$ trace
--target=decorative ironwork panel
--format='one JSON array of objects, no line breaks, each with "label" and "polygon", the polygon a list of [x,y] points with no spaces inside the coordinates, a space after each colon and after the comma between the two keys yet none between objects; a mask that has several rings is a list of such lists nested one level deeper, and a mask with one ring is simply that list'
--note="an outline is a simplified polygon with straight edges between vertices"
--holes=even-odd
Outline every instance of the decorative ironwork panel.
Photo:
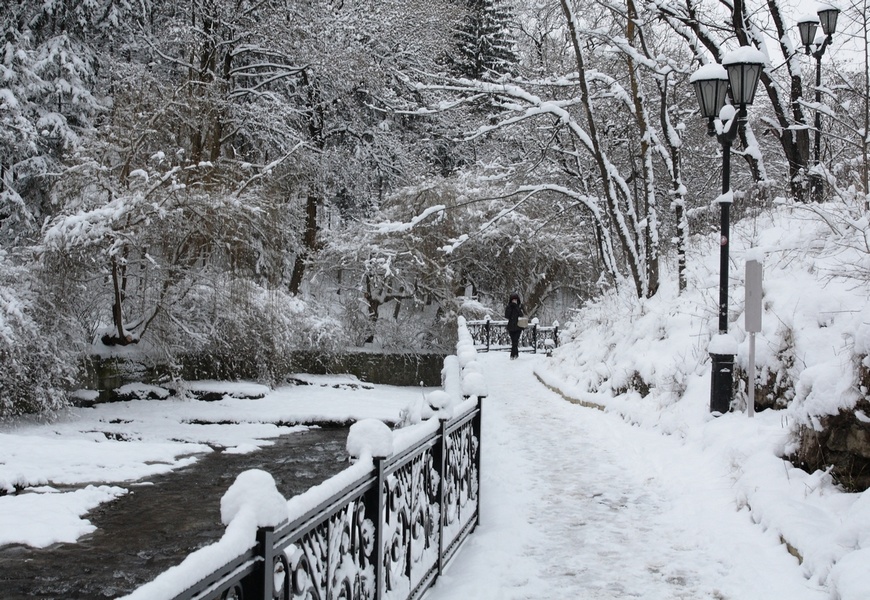
[{"label": "decorative ironwork panel", "polygon": [[[475,321],[473,322],[467,322],[467,329],[471,336],[476,347],[486,347],[488,344],[488,340],[487,327],[485,321]],[[497,326],[490,324],[490,331],[497,328]],[[489,341],[492,345],[492,340],[490,337]]]},{"label": "decorative ironwork panel", "polygon": [[386,498],[384,521],[385,531],[385,598],[406,598],[422,579],[437,565],[439,553],[440,514],[439,491],[440,479],[432,448],[428,447],[386,478],[384,491]]},{"label": "decorative ironwork panel", "polygon": [[375,471],[357,480],[317,506],[280,529],[262,528],[258,531],[257,546],[176,596],[175,600],[202,598],[226,600],[251,599],[274,600],[418,600],[432,584],[461,542],[478,523],[480,464],[480,401],[477,406],[452,420],[439,422],[440,428],[400,455],[375,459]]},{"label": "decorative ironwork panel", "polygon": [[479,451],[479,441],[476,435],[471,420],[448,434],[446,443],[447,451],[444,481],[444,510],[445,546],[453,542],[467,523],[473,518],[477,511],[479,488],[479,477],[477,455]]},{"label": "decorative ironwork panel", "polygon": [[314,528],[303,534],[299,540],[286,548],[285,553],[289,564],[290,594],[287,598],[306,600],[367,600],[375,597],[375,573],[374,569],[375,553],[375,524],[365,516],[365,508],[362,498],[351,500],[348,505]]}]

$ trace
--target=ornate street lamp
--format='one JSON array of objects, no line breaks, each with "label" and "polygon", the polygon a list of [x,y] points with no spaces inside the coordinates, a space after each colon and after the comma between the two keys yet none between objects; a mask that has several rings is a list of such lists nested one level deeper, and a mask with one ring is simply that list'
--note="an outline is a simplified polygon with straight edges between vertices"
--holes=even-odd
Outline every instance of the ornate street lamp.
[{"label": "ornate street lamp", "polygon": [[817,31],[819,24],[819,18],[815,15],[806,15],[798,19],[797,25],[798,27],[802,45],[804,46],[807,55],[811,53],[810,47],[814,44]]},{"label": "ornate street lamp", "polygon": [[715,136],[714,119],[719,118],[719,113],[725,104],[728,90],[728,74],[725,68],[717,62],[700,67],[690,78],[700,107],[701,117],[708,119],[708,135]]},{"label": "ornate street lamp", "polygon": [[[729,265],[730,205],[733,199],[730,184],[730,159],[731,147],[746,117],[746,106],[753,103],[760,76],[766,62],[765,55],[756,49],[748,46],[726,54],[721,65],[707,65],[699,69],[690,78],[700,105],[701,116],[708,119],[708,135],[715,136],[722,146],[723,161],[722,174],[722,194],[717,200],[721,208],[720,223],[721,228],[720,245],[720,279],[718,317],[719,338],[724,339],[728,332],[728,279]],[[710,351],[712,363],[710,411],[723,414],[729,411],[732,396],[734,352],[729,346],[711,343]],[[729,90],[733,104],[737,107],[736,114],[733,106],[724,104]]]},{"label": "ornate street lamp", "polygon": [[[813,172],[810,176],[811,198],[816,202],[822,202],[823,182],[819,172],[820,156],[820,142],[821,114],[818,108],[821,102],[821,59],[830,43],[835,32],[839,13],[839,9],[830,5],[822,5],[817,13],[817,17],[812,15],[800,18],[798,24],[801,41],[807,55],[812,55],[816,60],[815,105],[815,117],[814,124],[815,132],[813,153],[814,165]],[[824,38],[821,43],[816,43],[816,34],[820,24]],[[815,46],[815,51],[811,51],[811,46]]]}]

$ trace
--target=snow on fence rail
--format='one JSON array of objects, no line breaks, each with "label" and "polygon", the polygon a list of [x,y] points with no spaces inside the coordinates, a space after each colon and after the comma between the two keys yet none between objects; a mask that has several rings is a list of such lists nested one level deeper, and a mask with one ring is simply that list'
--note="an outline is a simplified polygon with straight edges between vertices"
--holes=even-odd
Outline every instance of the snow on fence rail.
[{"label": "snow on fence rail", "polygon": [[413,600],[422,597],[479,522],[481,403],[487,391],[476,360],[476,349],[464,319],[459,318],[457,354],[446,358],[442,372],[442,388],[427,395],[434,416],[425,420],[410,418],[407,426],[391,431],[386,424],[370,418],[352,425],[346,447],[356,462],[330,479],[287,501],[278,493],[271,475],[259,469],[242,472],[221,500],[221,517],[227,528],[222,539],[195,552],[125,598],[129,600],[228,600],[290,598]]},{"label": "snow on fence rail", "polygon": [[[467,327],[472,336],[477,349],[483,351],[510,349],[511,343],[507,329],[507,320],[492,320],[488,317],[484,319],[467,321]],[[556,320],[552,326],[540,326],[538,318],[533,318],[520,336],[519,348],[520,352],[528,352],[537,353],[540,349],[548,354],[559,345],[559,324]]]}]

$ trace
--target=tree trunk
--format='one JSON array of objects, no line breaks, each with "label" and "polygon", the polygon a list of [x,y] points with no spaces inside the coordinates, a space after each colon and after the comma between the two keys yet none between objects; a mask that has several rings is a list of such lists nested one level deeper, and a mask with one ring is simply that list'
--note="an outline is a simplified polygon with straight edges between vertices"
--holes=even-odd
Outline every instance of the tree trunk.
[{"label": "tree trunk", "polygon": [[[804,129],[795,133],[787,111],[790,105],[794,122],[805,125],[805,120],[800,103],[802,90],[800,74],[791,74],[791,82],[788,105],[780,97],[781,86],[771,79],[767,72],[763,71],[760,80],[768,95],[780,129],[778,138],[788,165],[790,190],[793,197],[800,202],[808,199],[808,191],[805,180],[809,157],[809,133]],[[744,0],[734,0],[732,12],[732,25],[738,42],[744,46],[754,46],[753,41],[758,41],[754,33],[750,33],[752,25],[747,23]],[[780,39],[787,34],[783,27],[780,11],[776,0],[767,0],[771,16],[777,28]],[[758,172],[757,165],[751,164],[753,175],[757,176]],[[788,48],[783,45],[783,52],[788,55]],[[746,155],[747,160],[753,161],[752,156]]]},{"label": "tree trunk", "polygon": [[[637,245],[643,247],[645,274],[642,280],[642,292],[645,297],[652,297],[657,292],[659,285],[659,264],[657,198],[654,183],[653,150],[651,140],[651,133],[644,95],[639,80],[638,67],[632,55],[627,55],[626,60],[635,109],[635,117],[640,133],[642,169],[643,174],[641,183],[643,200],[635,198],[636,213],[643,209],[643,214],[638,215],[642,230],[636,232]],[[637,47],[637,11],[633,0],[627,0],[628,18],[626,32],[627,40],[632,47]]]},{"label": "tree trunk", "polygon": [[303,237],[303,246],[297,254],[289,286],[289,292],[294,295],[299,293],[306,266],[306,262],[311,254],[315,251],[317,240],[317,226],[318,198],[314,193],[310,193],[307,198],[306,205],[306,218],[305,229]]},{"label": "tree trunk", "polygon": [[640,264],[641,258],[638,253],[638,249],[626,223],[617,198],[617,193],[610,169],[611,165],[609,159],[605,156],[595,122],[591,96],[586,79],[585,62],[573,11],[567,0],[561,0],[562,11],[567,21],[574,56],[578,70],[578,82],[580,86],[583,109],[587,122],[588,133],[593,149],[593,156],[600,175],[606,207],[623,251],[638,297],[645,295],[646,287],[644,280],[645,274]]},{"label": "tree trunk", "polygon": [[117,332],[117,338],[122,344],[126,339],[124,328],[122,306],[122,298],[123,296],[119,277],[118,266],[116,258],[112,256],[112,277],[114,296],[114,302],[112,308],[113,323]]}]

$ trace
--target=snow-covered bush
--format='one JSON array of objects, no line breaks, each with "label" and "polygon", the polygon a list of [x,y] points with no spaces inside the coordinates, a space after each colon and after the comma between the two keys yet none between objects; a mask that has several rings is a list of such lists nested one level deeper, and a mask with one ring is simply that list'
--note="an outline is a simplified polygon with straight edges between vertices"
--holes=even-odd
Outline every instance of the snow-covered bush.
[{"label": "snow-covered bush", "polygon": [[56,309],[47,293],[38,293],[34,288],[39,285],[33,278],[33,271],[11,265],[6,254],[0,251],[0,419],[30,413],[49,415],[67,405],[66,392],[76,373],[78,356],[77,347],[70,334],[69,323],[64,321],[64,314]]},{"label": "snow-covered bush", "polygon": [[[843,460],[832,471],[839,482],[849,485],[862,480],[857,471],[862,464],[860,440],[870,436],[870,420],[865,409],[870,393],[870,376],[865,375],[870,355],[870,277],[856,277],[856,265],[870,266],[863,230],[856,227],[831,228],[832,223],[849,221],[850,207],[832,204],[810,209],[797,205],[784,204],[766,214],[733,225],[731,259],[737,266],[730,275],[729,332],[737,344],[734,390],[733,410],[745,406],[749,343],[744,321],[744,262],[748,256],[764,255],[762,330],[756,334],[756,409],[775,408],[783,410],[782,422],[790,431],[793,445],[782,451],[812,470]],[[644,300],[613,290],[588,303],[566,329],[561,347],[554,351],[549,370],[560,373],[551,383],[572,396],[624,414],[626,418],[681,435],[685,422],[701,424],[710,414],[706,403],[685,404],[682,397],[709,398],[710,372],[709,343],[718,333],[718,318],[714,291],[718,283],[718,247],[713,236],[695,237],[689,256],[689,287],[679,294],[674,276],[665,276],[657,296]],[[699,386],[708,391],[693,394]]]},{"label": "snow-covered bush", "polygon": [[317,305],[307,303],[282,291],[264,289],[246,280],[225,280],[222,285],[197,288],[197,292],[184,307],[176,307],[176,311],[183,310],[185,327],[176,329],[176,322],[167,320],[163,323],[159,334],[162,339],[177,339],[179,351],[171,353],[173,359],[183,355],[192,356],[211,377],[248,378],[268,382],[275,382],[289,371],[288,356],[295,350],[314,350],[328,354],[346,346],[348,341],[339,322],[329,316]]}]

